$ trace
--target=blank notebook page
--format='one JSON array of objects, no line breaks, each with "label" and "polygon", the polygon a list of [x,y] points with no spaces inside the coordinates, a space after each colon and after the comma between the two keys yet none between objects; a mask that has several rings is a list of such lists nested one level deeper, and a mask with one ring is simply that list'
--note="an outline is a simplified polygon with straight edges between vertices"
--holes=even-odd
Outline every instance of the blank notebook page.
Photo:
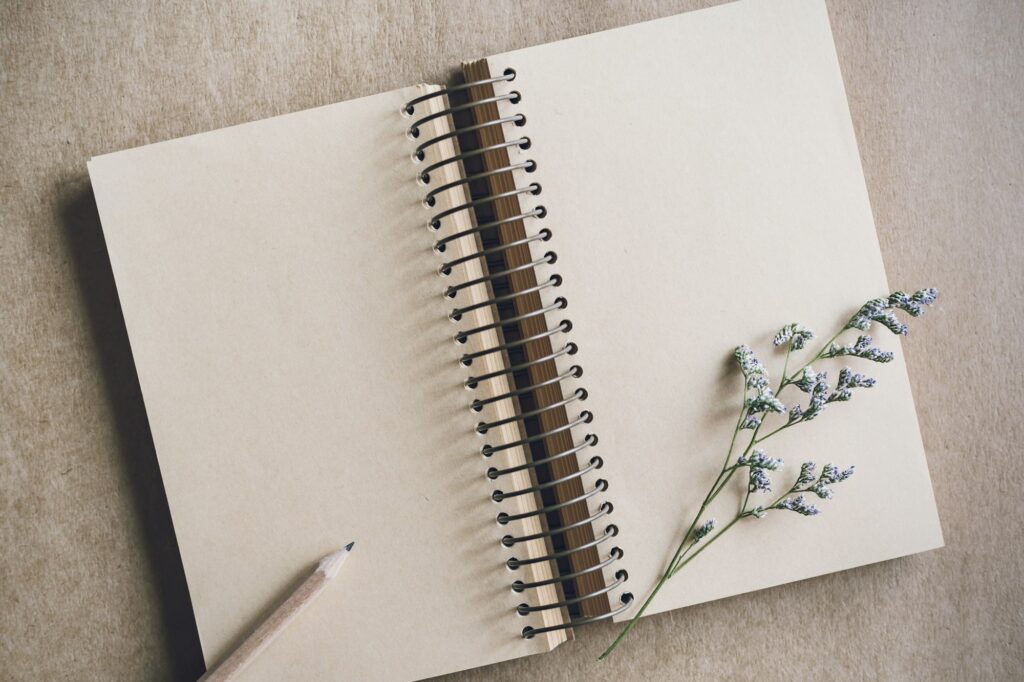
[{"label": "blank notebook page", "polygon": [[[830,337],[863,301],[889,292],[825,6],[802,0],[751,0],[489,58],[492,75],[514,67],[526,120],[532,147],[522,154],[539,164],[531,179],[543,183],[542,202],[555,238],[543,246],[560,254],[552,270],[563,275],[578,355],[599,441],[621,546],[632,592],[643,597],[660,575],[721,465],[738,413],[743,384],[731,353],[739,343],[752,344],[777,381],[783,354],[770,348],[773,333],[794,320]],[[804,460],[857,466],[856,476],[836,488],[834,501],[816,500],[824,513],[809,519],[787,511],[744,521],[667,585],[648,614],[942,546],[942,537],[899,341],[878,325],[872,332],[881,346],[897,353],[888,366],[855,359],[848,364],[879,379],[875,388],[857,390],[852,402],[831,404],[821,417],[763,443],[767,454],[786,460],[775,485],[788,488]],[[731,518],[745,488],[739,480],[712,511],[723,524]],[[784,402],[806,397],[791,386],[781,395]],[[832,380],[843,363],[830,363]]]},{"label": "blank notebook page", "polygon": [[420,92],[406,89],[95,158],[90,170],[207,663],[219,660],[320,557],[354,539],[357,546],[336,580],[247,671],[248,679],[414,679],[517,657],[544,649],[543,638],[523,641],[513,610],[523,597],[513,594],[488,489],[459,364],[429,235],[400,106]]}]

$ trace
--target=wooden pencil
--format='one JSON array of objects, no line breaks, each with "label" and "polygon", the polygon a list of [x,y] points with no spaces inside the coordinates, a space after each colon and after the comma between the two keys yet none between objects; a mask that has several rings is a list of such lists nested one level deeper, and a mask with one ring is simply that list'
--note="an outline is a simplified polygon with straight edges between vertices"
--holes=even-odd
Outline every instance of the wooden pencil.
[{"label": "wooden pencil", "polygon": [[330,580],[335,577],[354,546],[354,541],[343,548],[323,558],[311,575],[224,660],[200,678],[200,682],[222,682],[233,679],[273,641],[319,594]]}]

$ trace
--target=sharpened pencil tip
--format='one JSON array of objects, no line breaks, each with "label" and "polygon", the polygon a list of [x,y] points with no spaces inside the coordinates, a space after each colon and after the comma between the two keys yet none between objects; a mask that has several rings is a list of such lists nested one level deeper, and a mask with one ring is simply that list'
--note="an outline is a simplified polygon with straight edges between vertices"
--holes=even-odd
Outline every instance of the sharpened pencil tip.
[{"label": "sharpened pencil tip", "polygon": [[335,577],[340,569],[341,566],[347,558],[354,543],[353,541],[343,548],[338,550],[323,558],[318,565],[317,570],[324,573],[328,579]]},{"label": "sharpened pencil tip", "polygon": [[354,541],[353,541],[349,543],[343,548],[347,551],[351,551],[355,543]]}]

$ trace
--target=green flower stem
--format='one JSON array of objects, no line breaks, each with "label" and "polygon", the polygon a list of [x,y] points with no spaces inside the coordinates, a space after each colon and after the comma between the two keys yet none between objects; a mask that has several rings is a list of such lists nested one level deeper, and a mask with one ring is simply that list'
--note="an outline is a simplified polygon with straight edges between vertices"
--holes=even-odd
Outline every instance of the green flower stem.
[{"label": "green flower stem", "polygon": [[[637,623],[665,583],[673,574],[673,570],[695,544],[691,537],[695,527],[700,518],[718,494],[728,482],[736,468],[729,465],[745,412],[747,390],[745,385],[740,412],[722,468],[701,505],[699,510],[692,520],[690,524],[666,569],[650,594],[613,642],[601,655],[598,660],[603,660],[608,657]],[[726,480],[721,480],[724,475]]]},{"label": "green flower stem", "polygon": [[692,523],[669,566],[653,589],[651,593],[610,646],[600,655],[598,660],[604,660],[610,655],[637,623],[665,583],[679,570],[702,552],[718,538],[731,528],[743,515],[738,515],[726,526],[719,531],[698,550],[688,557],[685,556],[696,543],[689,538],[697,521],[713,497],[711,497],[704,504]]},{"label": "green flower stem", "polygon": [[[745,385],[744,393],[739,416],[721,469],[700,507],[690,524],[666,569],[650,594],[613,642],[601,655],[598,660],[603,660],[608,657],[637,623],[667,580],[673,575],[678,563],[681,562],[695,543],[691,538],[694,529],[703,514],[735,473],[736,467],[729,466],[745,413],[747,390]],[[721,534],[724,530],[714,536],[716,537]],[[751,444],[745,449],[749,451]]]},{"label": "green flower stem", "polygon": [[[701,517],[713,501],[729,482],[739,467],[730,464],[746,411],[747,388],[745,384],[740,411],[721,470],[716,477],[698,511],[692,520],[666,569],[644,602],[612,643],[601,655],[598,660],[603,660],[607,658],[635,626],[666,582],[741,519],[751,514],[745,509],[749,498],[749,489],[740,512],[732,521],[716,533],[696,552],[688,554],[695,544],[691,537],[694,530]],[[838,333],[828,341],[812,360],[790,377],[786,377],[792,346],[787,351],[782,376],[776,396],[798,377],[811,362],[817,361],[820,356],[839,335]],[[746,456],[754,446],[781,431],[785,426],[775,430],[761,438],[756,437],[764,421],[753,430],[750,440],[741,455]]]},{"label": "green flower stem", "polygon": [[[738,467],[732,466],[725,469],[719,477],[711,491],[706,499],[708,506],[726,486]],[[725,474],[724,480],[720,477]]]},{"label": "green flower stem", "polygon": [[790,358],[792,351],[792,344],[788,344],[781,376],[780,384],[776,392],[776,397],[778,396],[788,383],[787,378],[787,371]]},{"label": "green flower stem", "polygon": [[804,371],[808,367],[818,360],[822,359],[822,355],[828,350],[829,346],[843,334],[848,328],[844,327],[832,337],[826,341],[812,359],[806,363],[792,375],[787,378],[784,370],[783,377],[784,377],[779,389],[776,393],[776,395],[781,392],[782,388],[794,382]]},{"label": "green flower stem", "polygon": [[605,660],[617,647],[636,624],[640,618],[652,602],[654,598],[671,575],[668,569],[667,570],[637,612],[607,649],[599,656],[598,660]]},{"label": "green flower stem", "polygon": [[782,431],[800,422],[795,420],[794,422],[786,424],[772,431],[761,438],[753,440],[756,444],[764,441]]},{"label": "green flower stem", "polygon": [[674,570],[670,577],[683,568],[687,564],[698,556],[719,538],[723,535],[742,518],[744,518],[745,514],[739,514],[702,546],[699,550],[695,552],[679,564]]},{"label": "green flower stem", "polygon": [[[740,510],[734,519],[717,533],[704,545],[697,551],[676,566],[669,577],[671,577],[696,557],[733,526],[742,519],[754,515],[751,511],[746,508],[750,493],[748,488],[748,493]],[[784,494],[775,499],[772,503],[765,508],[766,511],[771,509],[789,495],[799,492],[807,492],[804,490],[798,490],[795,486]]]},{"label": "green flower stem", "polygon": [[746,511],[750,496],[752,492],[751,486],[749,484],[747,487],[747,491],[739,508],[739,513],[741,514]]},{"label": "green flower stem", "polygon": [[739,413],[725,458],[722,466],[722,470],[715,482],[711,487],[712,491],[718,482],[718,480],[725,471],[728,466],[745,415],[747,395],[748,391],[745,384]]}]

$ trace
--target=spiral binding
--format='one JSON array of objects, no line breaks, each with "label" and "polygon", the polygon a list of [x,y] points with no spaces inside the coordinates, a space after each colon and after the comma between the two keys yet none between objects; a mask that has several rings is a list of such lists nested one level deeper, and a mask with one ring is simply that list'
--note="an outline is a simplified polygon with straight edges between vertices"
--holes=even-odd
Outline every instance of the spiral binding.
[{"label": "spiral binding", "polygon": [[[414,120],[406,131],[410,139],[419,138],[423,124],[490,103],[518,104],[523,96],[515,90],[439,110]],[[525,124],[525,116],[518,114],[456,128],[453,121],[452,130],[420,143],[412,153],[413,162],[423,162],[426,150],[438,143],[494,126]],[[443,218],[506,198],[541,194],[541,184],[534,182],[524,187],[481,197],[434,214],[428,222],[430,231],[439,231]],[[429,186],[433,172],[451,163],[459,163],[491,151],[516,147],[528,150],[532,141],[525,135],[516,139],[455,154],[432,163],[417,174],[418,182]],[[553,538],[571,530],[590,525],[613,512],[612,503],[605,501],[587,518],[535,534],[518,537],[508,534],[499,540],[506,549],[527,541]],[[547,227],[514,242],[494,246],[442,263],[437,270],[441,276],[449,276],[456,266],[519,246],[548,241],[553,233]],[[424,206],[433,207],[441,193],[502,173],[518,170],[533,172],[538,166],[532,159],[466,176],[432,189],[423,197]],[[593,447],[599,442],[595,434],[587,434],[582,441],[559,453],[503,469],[490,467],[485,474],[489,480],[542,466]],[[444,297],[455,300],[464,289],[555,262],[557,255],[550,251],[534,261],[446,287]],[[435,240],[434,253],[443,254],[448,244],[465,236],[484,233],[511,222],[543,218],[547,211],[542,205],[512,217],[493,221]],[[407,102],[400,113],[411,118],[420,103],[479,86],[513,81],[517,73],[509,68],[500,76],[469,82],[427,93]],[[598,546],[615,537],[619,528],[610,523],[601,535],[583,545],[528,559],[509,558],[505,565],[513,571],[530,564],[561,559]],[[520,514],[499,513],[495,521],[503,526],[517,520],[544,515],[593,498],[607,489],[607,480],[597,479],[592,488],[577,497]],[[538,493],[571,480],[579,479],[601,468],[603,460],[596,455],[575,473],[520,490],[492,492],[492,499],[498,503],[514,497]],[[500,319],[493,324],[457,331],[453,340],[464,345],[472,336],[566,308],[567,300],[557,296],[552,304],[522,315]],[[516,580],[511,587],[517,593],[566,582],[603,569],[623,557],[622,549],[613,546],[607,558],[585,569],[532,583]],[[458,363],[469,368],[475,359],[571,331],[572,322],[563,320],[543,333],[462,355]],[[553,603],[538,605],[520,604],[515,611],[522,616],[546,610],[567,607],[613,591],[629,579],[625,569],[615,572],[615,581],[598,590]],[[590,422],[594,415],[583,409],[578,417],[561,426],[509,443],[482,446],[480,454],[490,458],[494,453],[539,441]],[[582,376],[582,369],[575,364],[562,374],[529,386],[515,388],[503,394],[472,401],[471,410],[479,413],[485,405],[531,393],[540,388]],[[498,371],[466,377],[465,386],[474,391],[481,383],[577,352],[577,345],[571,341],[546,356]],[[562,284],[562,277],[556,274],[529,288],[450,310],[449,319],[456,323],[469,312]],[[480,435],[505,424],[519,422],[588,398],[586,389],[580,388],[554,404],[492,422],[479,421],[475,428]],[[630,607],[633,597],[629,592],[621,595],[621,605],[607,613],[542,628],[525,627],[521,633],[524,638],[613,618]]]}]

